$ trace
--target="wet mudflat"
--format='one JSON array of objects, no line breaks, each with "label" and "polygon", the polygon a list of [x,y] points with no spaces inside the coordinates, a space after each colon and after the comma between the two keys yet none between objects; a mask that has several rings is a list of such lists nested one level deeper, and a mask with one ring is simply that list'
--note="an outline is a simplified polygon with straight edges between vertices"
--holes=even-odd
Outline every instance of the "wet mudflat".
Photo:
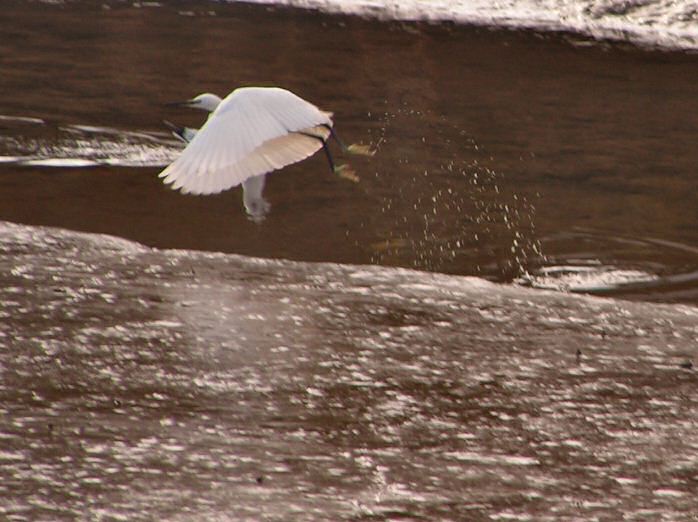
[{"label": "wet mudflat", "polygon": [[297,263],[182,251],[159,251],[113,238],[4,224],[0,230],[0,313],[2,317],[0,451],[0,512],[6,520],[506,520],[692,520],[696,514],[696,375],[688,363],[694,354],[698,313],[691,307],[615,301],[492,284],[482,280],[376,267]]}]

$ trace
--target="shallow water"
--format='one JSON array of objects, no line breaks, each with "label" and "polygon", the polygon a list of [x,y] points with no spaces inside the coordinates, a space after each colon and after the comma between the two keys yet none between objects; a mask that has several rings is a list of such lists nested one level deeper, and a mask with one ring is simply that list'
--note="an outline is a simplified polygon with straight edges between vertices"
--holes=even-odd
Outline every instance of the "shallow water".
[{"label": "shallow water", "polygon": [[[693,179],[698,102],[691,73],[696,56],[645,51],[581,38],[390,22],[219,3],[133,4],[109,2],[57,4],[6,2],[0,12],[0,92],[0,486],[0,519],[20,520],[694,520],[697,512],[695,387],[697,210]],[[337,127],[346,141],[370,144],[379,150],[373,158],[347,158],[362,178],[358,184],[330,176],[322,156],[270,175],[264,192],[272,211],[261,223],[246,219],[239,190],[208,198],[178,195],[162,185],[156,175],[180,150],[161,120],[198,127],[202,116],[161,106],[206,90],[222,94],[242,84],[284,85],[336,114]],[[571,295],[563,290],[590,292],[640,301]],[[426,272],[382,267],[375,264],[421,268]]]},{"label": "shallow water", "polygon": [[[47,5],[9,2],[0,17],[7,73],[0,79],[3,99],[0,141],[2,184],[0,219],[114,234],[159,247],[190,248],[294,259],[397,265],[509,281],[529,272],[523,283],[561,288],[593,288],[645,299],[695,301],[695,285],[689,276],[679,284],[659,277],[692,274],[696,266],[696,196],[693,187],[697,104],[692,73],[694,55],[642,51],[564,37],[457,27],[375,22],[282,9],[202,3],[137,8],[123,3]],[[371,144],[379,150],[374,158],[347,158],[362,178],[358,185],[330,176],[322,155],[270,176],[264,194],[273,207],[264,224],[249,222],[242,211],[239,190],[214,197],[185,197],[164,188],[154,175],[177,154],[178,144],[167,136],[161,119],[198,127],[202,115],[163,108],[162,103],[185,98],[203,90],[223,93],[242,84],[284,85],[336,114],[337,128],[347,141]],[[628,277],[636,286],[631,294],[614,288]],[[536,272],[551,267],[564,276],[551,281],[550,272]]]},{"label": "shallow water", "polygon": [[1,406],[0,411],[0,515],[7,520],[615,520],[692,520],[698,510],[695,495],[697,434],[696,375],[689,365],[695,350],[698,313],[693,307],[612,301],[489,283],[483,280],[377,267],[298,263],[183,251],[156,251],[117,239],[0,223]]}]

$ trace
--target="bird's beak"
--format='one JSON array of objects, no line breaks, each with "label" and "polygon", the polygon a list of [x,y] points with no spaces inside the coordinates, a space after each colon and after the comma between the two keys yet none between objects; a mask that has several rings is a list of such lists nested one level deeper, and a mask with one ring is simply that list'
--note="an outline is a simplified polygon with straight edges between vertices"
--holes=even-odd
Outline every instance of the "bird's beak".
[{"label": "bird's beak", "polygon": [[167,107],[174,108],[188,107],[192,107],[194,103],[194,100],[190,100],[175,102],[167,103],[163,106]]}]

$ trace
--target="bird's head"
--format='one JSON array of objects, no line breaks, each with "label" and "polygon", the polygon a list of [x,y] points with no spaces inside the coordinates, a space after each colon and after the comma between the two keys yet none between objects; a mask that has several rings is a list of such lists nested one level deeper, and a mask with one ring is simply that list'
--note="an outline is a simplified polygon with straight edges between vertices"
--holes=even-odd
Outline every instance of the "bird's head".
[{"label": "bird's head", "polygon": [[168,104],[169,106],[186,107],[203,110],[209,112],[213,112],[221,102],[221,98],[214,94],[208,93],[203,93],[189,100]]}]

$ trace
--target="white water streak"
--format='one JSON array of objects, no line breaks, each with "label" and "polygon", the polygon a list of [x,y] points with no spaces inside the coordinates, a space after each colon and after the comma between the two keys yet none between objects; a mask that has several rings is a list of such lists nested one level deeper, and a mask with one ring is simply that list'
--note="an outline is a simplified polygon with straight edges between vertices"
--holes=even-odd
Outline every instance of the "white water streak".
[{"label": "white water streak", "polygon": [[562,31],[578,33],[592,38],[626,41],[645,46],[664,48],[698,50],[698,4],[691,1],[643,0],[508,0],[495,2],[488,0],[402,0],[398,2],[383,0],[246,0],[254,3],[283,5],[316,10],[324,12],[356,15],[389,20],[440,22],[447,21],[465,24],[548,31]]}]

